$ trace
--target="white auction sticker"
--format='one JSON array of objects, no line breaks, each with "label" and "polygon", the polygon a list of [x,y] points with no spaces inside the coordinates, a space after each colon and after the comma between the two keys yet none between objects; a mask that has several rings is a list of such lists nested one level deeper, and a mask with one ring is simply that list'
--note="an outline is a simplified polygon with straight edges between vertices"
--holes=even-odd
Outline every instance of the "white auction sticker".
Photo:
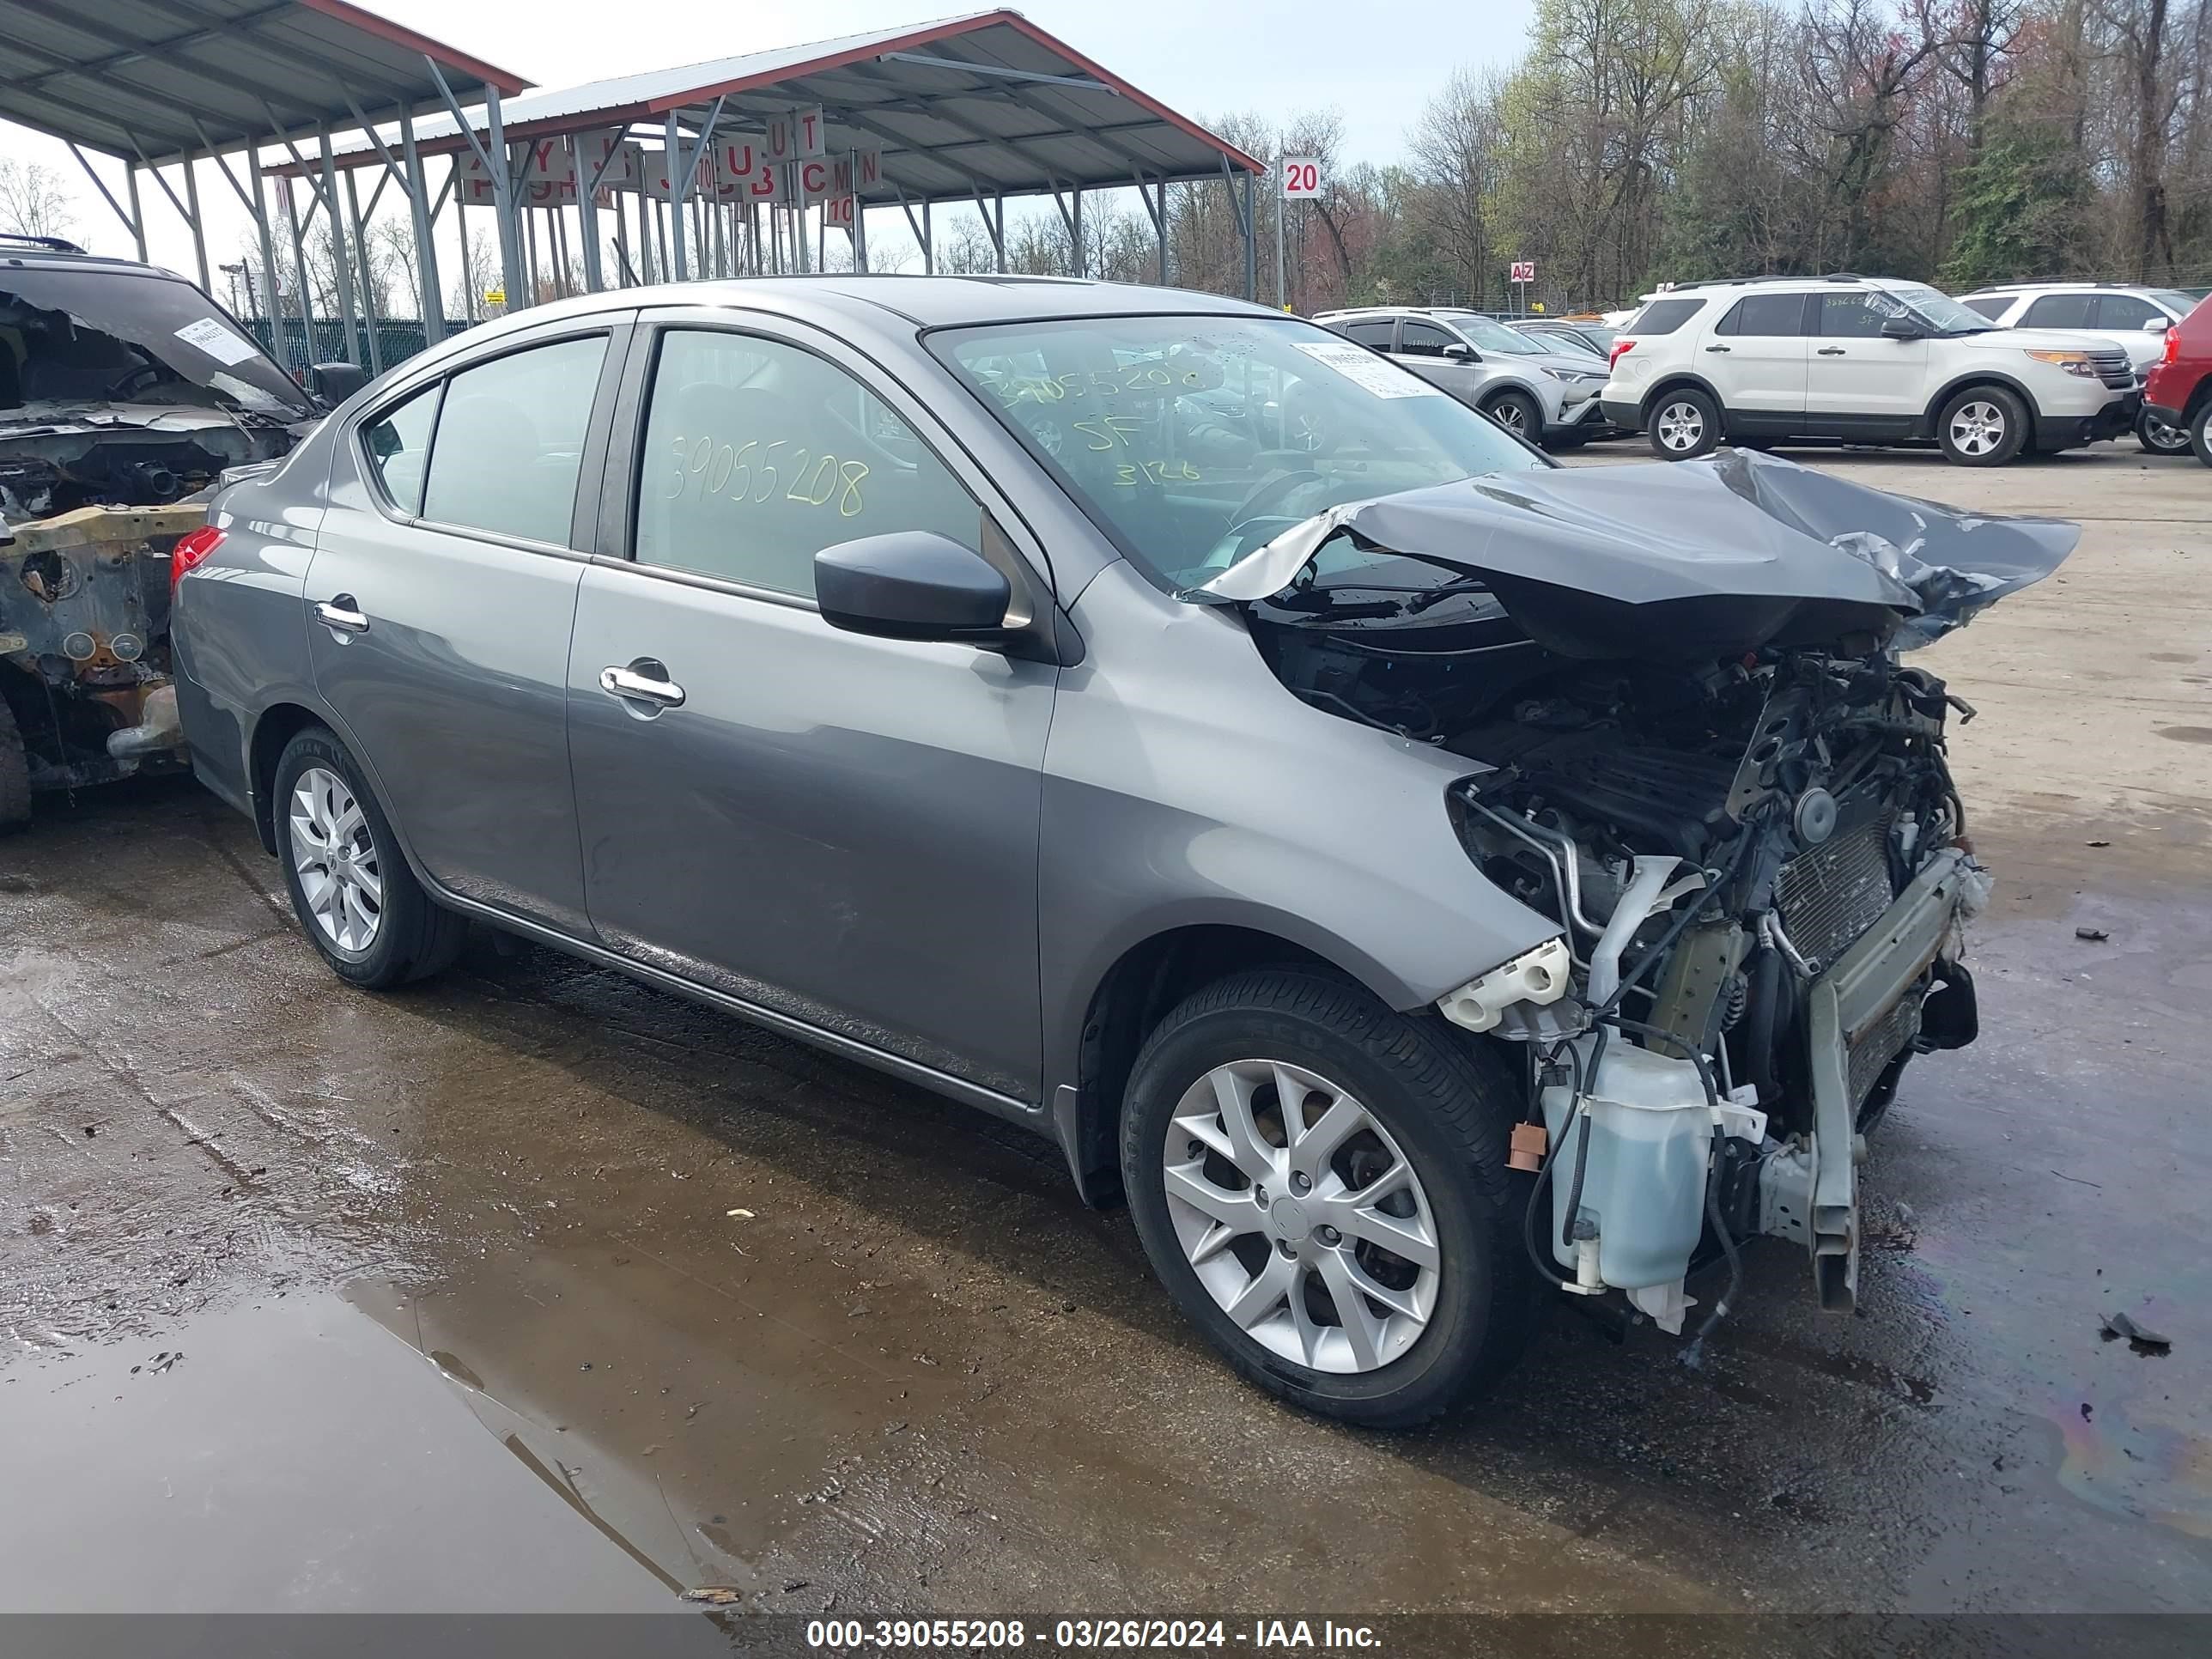
[{"label": "white auction sticker", "polygon": [[1400,369],[1364,348],[1348,343],[1298,343],[1297,349],[1335,370],[1372,395],[1383,398],[1445,394],[1439,389],[1409,371]]},{"label": "white auction sticker", "polygon": [[201,319],[175,331],[175,337],[226,365],[234,365],[259,355],[258,348],[214,317]]}]

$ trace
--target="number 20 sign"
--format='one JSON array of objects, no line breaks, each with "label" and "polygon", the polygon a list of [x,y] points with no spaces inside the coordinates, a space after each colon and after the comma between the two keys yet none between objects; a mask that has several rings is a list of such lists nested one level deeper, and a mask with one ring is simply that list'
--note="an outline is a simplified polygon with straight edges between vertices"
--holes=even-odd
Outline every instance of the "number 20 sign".
[{"label": "number 20 sign", "polygon": [[1311,157],[1286,157],[1282,163],[1282,193],[1285,199],[1316,198],[1322,192],[1318,160]]}]

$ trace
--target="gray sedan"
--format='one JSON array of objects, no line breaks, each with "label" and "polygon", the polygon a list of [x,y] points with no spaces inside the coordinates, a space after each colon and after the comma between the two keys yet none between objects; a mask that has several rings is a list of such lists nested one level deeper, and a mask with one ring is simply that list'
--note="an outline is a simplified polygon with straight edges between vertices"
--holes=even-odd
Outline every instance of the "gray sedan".
[{"label": "gray sedan", "polygon": [[1529,1336],[1542,1288],[1620,1297],[1681,1332],[1690,1279],[1764,1230],[1807,1252],[1825,1301],[1847,1307],[1856,1282],[1855,1138],[1881,1115],[1910,1054],[1972,1036],[1972,981],[1956,964],[1958,926],[1976,890],[1942,754],[1942,684],[1887,648],[1900,625],[1941,631],[1908,579],[1977,608],[2055,562],[2054,541],[1984,520],[1972,532],[2002,575],[1943,569],[1941,512],[1912,506],[1918,562],[1877,568],[1842,531],[1880,532],[1905,505],[1762,458],[1565,474],[1421,377],[1306,322],[1200,295],[1051,281],[880,277],[641,289],[532,309],[428,351],[357,393],[285,460],[234,472],[173,562],[179,703],[198,775],[257,823],[312,945],[344,980],[378,991],[438,972],[477,923],[535,939],[965,1101],[1056,1142],[1086,1200],[1129,1202],[1146,1253],[1179,1306],[1243,1375],[1309,1407],[1376,1425],[1425,1420],[1499,1375]]}]

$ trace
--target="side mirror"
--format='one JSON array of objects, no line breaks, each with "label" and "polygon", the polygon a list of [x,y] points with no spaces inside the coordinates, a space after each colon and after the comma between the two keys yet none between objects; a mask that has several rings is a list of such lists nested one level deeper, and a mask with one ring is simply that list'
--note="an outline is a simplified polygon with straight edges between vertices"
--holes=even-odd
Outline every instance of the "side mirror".
[{"label": "side mirror", "polygon": [[1884,320],[1880,330],[1881,337],[1899,341],[1913,341],[1925,338],[1927,331],[1919,323],[1908,317],[1892,317]]},{"label": "side mirror", "polygon": [[859,538],[820,550],[813,560],[816,598],[824,620],[839,629],[881,637],[919,641],[963,641],[988,647],[1008,637],[1006,618],[1012,592],[1006,577],[976,552],[935,532],[908,531]]},{"label": "side mirror", "polygon": [[349,362],[336,361],[313,365],[308,371],[308,390],[333,407],[345,400],[368,383],[369,376],[362,368]]},{"label": "side mirror", "polygon": [[2169,319],[2161,317],[2146,320],[2141,325],[2142,331],[2160,335],[2165,334],[2172,325]]},{"label": "side mirror", "polygon": [[1443,349],[1443,355],[1446,360],[1462,362],[1479,362],[1482,361],[1479,353],[1474,347],[1464,343],[1456,342],[1447,344]]}]

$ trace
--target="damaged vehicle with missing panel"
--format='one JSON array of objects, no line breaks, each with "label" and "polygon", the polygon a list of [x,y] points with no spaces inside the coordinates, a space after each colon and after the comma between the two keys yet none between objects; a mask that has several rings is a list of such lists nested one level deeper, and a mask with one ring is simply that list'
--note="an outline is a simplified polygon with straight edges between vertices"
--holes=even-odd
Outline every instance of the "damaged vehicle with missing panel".
[{"label": "damaged vehicle with missing panel", "polygon": [[1969,1043],[1978,1023],[1963,932],[1988,890],[1946,762],[1947,733],[1972,711],[1908,653],[2058,565],[2077,534],[2063,523],[1959,515],[1762,455],[1566,471],[1405,369],[1300,320],[1190,293],[1042,279],[832,277],[636,290],[546,307],[424,354],[349,403],[278,469],[222,489],[176,597],[180,703],[199,776],[255,820],[313,946],[350,983],[397,987],[449,963],[471,921],[523,935],[936,1090],[1055,1140],[1085,1200],[1128,1202],[1146,1255],[1181,1309],[1243,1376],[1310,1409],[1378,1425],[1425,1421],[1502,1375],[1557,1294],[1607,1299],[1695,1343],[1722,1317],[1751,1243],[1802,1253],[1812,1295],[1840,1311],[1857,1295],[1861,1150],[1914,1054]]},{"label": "damaged vehicle with missing panel", "polygon": [[226,468],[282,458],[319,407],[194,284],[150,266],[93,256],[59,239],[0,236],[0,832],[28,822],[32,792],[75,787],[185,765],[167,640],[172,549],[205,520],[200,497]]}]

